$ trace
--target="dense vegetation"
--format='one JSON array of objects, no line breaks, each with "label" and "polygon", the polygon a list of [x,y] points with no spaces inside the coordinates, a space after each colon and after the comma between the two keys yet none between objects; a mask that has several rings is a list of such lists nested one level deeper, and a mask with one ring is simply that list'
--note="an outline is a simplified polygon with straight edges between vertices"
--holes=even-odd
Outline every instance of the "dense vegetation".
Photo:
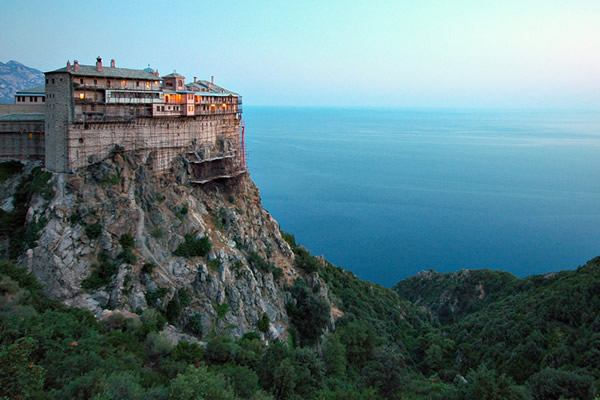
[{"label": "dense vegetation", "polygon": [[[577,270],[531,277],[520,280],[503,273],[487,271],[471,271],[469,278],[464,278],[464,274],[443,274],[415,277],[400,283],[395,289],[410,299],[427,304],[433,310],[441,311],[443,316],[440,328],[454,343],[454,350],[446,357],[442,357],[442,362],[457,372],[463,374],[484,365],[528,389],[527,395],[534,399],[594,399],[600,378],[600,258],[596,258]],[[450,303],[455,305],[453,312],[439,305]]]},{"label": "dense vegetation", "polygon": [[[200,314],[187,315],[183,311],[192,299],[184,288],[167,297],[168,289],[159,287],[145,295],[150,308],[128,318],[116,311],[99,322],[88,312],[64,306],[44,296],[41,285],[23,269],[8,261],[0,261],[0,400],[16,398],[25,399],[345,399],[595,399],[600,376],[600,258],[574,271],[520,279],[506,273],[485,270],[443,274],[430,271],[402,282],[392,290],[365,281],[298,246],[293,235],[281,233],[294,252],[296,267],[307,274],[286,287],[290,295],[286,309],[291,321],[289,342],[264,343],[259,333],[268,331],[270,322],[265,312],[255,330],[236,340],[222,335],[217,329],[203,333]],[[36,168],[18,183],[13,212],[0,212],[0,234],[10,235],[10,255],[21,253],[23,243],[33,244],[44,221],[36,217],[27,225],[25,218],[28,204],[35,193],[47,202],[52,196],[48,174]],[[95,289],[108,285],[121,263],[136,263],[133,234],[120,235],[121,254],[113,257],[101,252],[90,276],[83,283],[84,288]],[[174,252],[181,257],[206,256],[212,247],[209,238],[186,235],[185,240]],[[181,342],[175,347],[161,332],[167,322],[205,341],[205,346]],[[283,285],[283,271],[254,252],[247,254],[252,269],[271,274]],[[85,226],[86,235],[94,241],[102,231],[99,221]],[[218,320],[228,313],[229,303],[214,304]],[[151,274],[155,264],[144,264],[142,274]],[[8,165],[1,178],[10,178],[14,168]],[[331,312],[336,315],[335,330],[329,330]],[[209,266],[219,268],[219,259],[209,260]],[[331,306],[320,294],[327,290]],[[188,212],[186,205],[181,210],[182,219]]]}]

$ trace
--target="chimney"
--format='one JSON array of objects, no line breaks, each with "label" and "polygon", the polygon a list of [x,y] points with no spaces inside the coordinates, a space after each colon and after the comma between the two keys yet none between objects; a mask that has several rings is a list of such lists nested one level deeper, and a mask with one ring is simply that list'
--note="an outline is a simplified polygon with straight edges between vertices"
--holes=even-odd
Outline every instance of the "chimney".
[{"label": "chimney", "polygon": [[78,60],[74,60],[74,71],[77,72],[79,71],[79,64]]},{"label": "chimney", "polygon": [[70,71],[71,69],[71,64],[69,59],[67,62],[66,69],[67,67],[67,71]]},{"label": "chimney", "polygon": [[115,60],[113,59],[111,59],[111,68],[115,68]]},{"label": "chimney", "polygon": [[197,83],[197,77],[194,77],[194,83]]},{"label": "chimney", "polygon": [[214,76],[211,76],[211,84],[215,85],[214,84]]},{"label": "chimney", "polygon": [[98,72],[102,72],[102,58],[99,56],[97,57],[96,68]]}]

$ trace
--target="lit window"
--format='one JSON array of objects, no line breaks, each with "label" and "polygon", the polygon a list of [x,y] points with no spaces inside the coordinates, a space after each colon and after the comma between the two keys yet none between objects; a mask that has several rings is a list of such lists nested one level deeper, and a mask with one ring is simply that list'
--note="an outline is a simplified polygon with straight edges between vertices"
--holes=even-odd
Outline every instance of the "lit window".
[{"label": "lit window", "polygon": [[146,82],[146,88],[149,89],[150,87],[150,82]]},{"label": "lit window", "polygon": [[84,98],[85,100],[85,92],[84,94],[83,92],[79,94],[79,98],[83,100]]},{"label": "lit window", "polygon": [[127,81],[125,80],[122,81],[122,86],[125,86],[123,87],[127,86]]},{"label": "lit window", "polygon": [[228,107],[227,106],[226,103],[223,103],[222,106],[224,108]]}]

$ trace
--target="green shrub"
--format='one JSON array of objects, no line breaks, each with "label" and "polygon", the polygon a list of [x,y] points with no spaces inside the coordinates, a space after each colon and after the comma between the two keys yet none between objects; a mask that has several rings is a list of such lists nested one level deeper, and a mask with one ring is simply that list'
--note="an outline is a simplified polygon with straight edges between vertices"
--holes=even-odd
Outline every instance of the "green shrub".
[{"label": "green shrub", "polygon": [[229,310],[229,305],[228,303],[224,303],[216,306],[215,309],[217,316],[217,320],[222,320]]},{"label": "green shrub", "polygon": [[158,227],[151,232],[151,236],[157,239],[162,238],[164,237],[164,233],[162,227]]},{"label": "green shrub", "polygon": [[162,330],[166,322],[165,317],[156,310],[151,308],[148,308],[142,312],[142,314],[140,318],[143,324],[149,328],[149,331],[158,331]]},{"label": "green shrub", "polygon": [[118,271],[118,267],[115,263],[111,261],[106,253],[103,252],[98,255],[98,263],[92,265],[92,274],[81,283],[82,288],[92,290],[98,289],[107,285],[110,283],[113,277]]},{"label": "green shrub", "polygon": [[134,265],[137,261],[137,259],[133,253],[132,252],[131,248],[125,248],[122,253],[120,253],[119,257],[123,263]]},{"label": "green shrub", "polygon": [[276,280],[283,276],[283,270],[279,267],[273,265],[264,260],[257,252],[253,251],[249,253],[249,254],[247,259],[251,267],[257,270],[268,273],[271,272]]},{"label": "green shrub", "polygon": [[162,287],[155,290],[157,291],[151,292],[146,292],[145,295],[146,302],[147,302],[149,306],[156,306],[157,300],[162,299],[168,292],[168,288]]},{"label": "green shrub", "polygon": [[236,355],[237,349],[236,345],[231,338],[224,336],[218,336],[208,341],[206,349],[206,356],[209,361],[213,363],[226,363],[234,360]]},{"label": "green shrub", "polygon": [[286,232],[280,230],[281,236],[291,247],[293,251],[296,247],[297,246],[295,236]]},{"label": "green shrub", "polygon": [[74,211],[68,218],[69,222],[74,225],[80,223],[82,219],[80,214],[76,211]]},{"label": "green shrub", "polygon": [[201,256],[205,256],[209,252],[211,248],[211,244],[209,238],[205,236],[199,239],[195,238],[194,235],[186,234],[184,242],[178,246],[178,248],[174,251],[174,255],[181,257],[189,258],[194,257]]},{"label": "green shrub", "polygon": [[120,235],[119,242],[123,249],[128,249],[133,247],[135,243],[134,236],[128,233],[127,233]]},{"label": "green shrub", "polygon": [[202,336],[203,330],[202,323],[201,314],[197,313],[195,313],[190,316],[184,330],[196,336]]},{"label": "green shrub", "polygon": [[219,208],[216,213],[212,215],[212,219],[213,223],[217,229],[222,230],[224,230],[226,226],[227,222],[225,211],[223,208]]},{"label": "green shrub", "polygon": [[93,239],[91,240],[97,239],[102,231],[102,226],[98,220],[94,223],[86,226],[85,228],[85,232],[89,239]]},{"label": "green shrub", "polygon": [[25,232],[25,242],[28,248],[34,248],[41,235],[40,233],[42,229],[46,226],[47,222],[48,222],[45,216],[41,216],[37,217],[35,215],[33,219],[27,226]]},{"label": "green shrub", "polygon": [[295,266],[309,273],[316,272],[319,270],[319,262],[316,258],[312,256],[308,250],[301,246],[294,247],[295,257]]},{"label": "green shrub", "polygon": [[270,324],[270,321],[267,313],[265,312],[264,312],[261,318],[258,322],[258,328],[260,331],[265,333],[268,332]]},{"label": "green shrub", "polygon": [[150,332],[147,336],[145,341],[145,345],[147,349],[150,356],[159,357],[163,357],[169,354],[172,350],[173,346],[167,336],[161,333],[155,332]]},{"label": "green shrub", "polygon": [[142,267],[142,273],[147,274],[152,274],[157,265],[151,262],[149,263],[145,263]]},{"label": "green shrub", "polygon": [[178,219],[182,221],[188,213],[189,211],[188,205],[186,204],[184,204],[175,214]]},{"label": "green shrub", "polygon": [[221,260],[218,258],[213,258],[215,259],[208,260],[207,263],[209,267],[215,271],[218,271],[221,266]]},{"label": "green shrub", "polygon": [[182,307],[177,294],[168,303],[166,308],[165,315],[166,317],[172,324],[177,325],[182,311]]}]

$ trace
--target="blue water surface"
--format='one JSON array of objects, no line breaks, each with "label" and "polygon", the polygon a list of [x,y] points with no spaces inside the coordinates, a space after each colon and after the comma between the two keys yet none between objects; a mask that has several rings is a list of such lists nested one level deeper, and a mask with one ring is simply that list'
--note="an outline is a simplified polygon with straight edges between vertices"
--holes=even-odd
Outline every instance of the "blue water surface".
[{"label": "blue water surface", "polygon": [[291,233],[315,255],[323,255],[330,261],[352,271],[361,278],[388,286],[425,268],[445,272],[468,268],[492,268],[511,272],[520,277],[565,269],[573,269],[600,254],[600,112],[547,111],[399,110],[315,108],[244,107],[249,172],[260,190],[264,206],[278,221],[282,229]]}]

